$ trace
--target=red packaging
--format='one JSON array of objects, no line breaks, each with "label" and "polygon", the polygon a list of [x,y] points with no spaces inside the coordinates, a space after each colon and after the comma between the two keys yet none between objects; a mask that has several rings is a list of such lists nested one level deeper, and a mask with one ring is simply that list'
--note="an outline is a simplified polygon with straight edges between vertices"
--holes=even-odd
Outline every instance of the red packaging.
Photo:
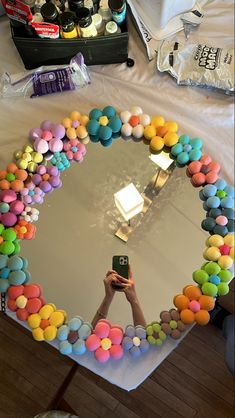
[{"label": "red packaging", "polygon": [[29,6],[23,3],[19,0],[7,0],[5,4],[5,9],[7,14],[9,18],[15,20],[24,24],[26,24],[31,21],[33,17],[30,9]]},{"label": "red packaging", "polygon": [[59,26],[57,25],[45,22],[32,22],[31,24],[34,29],[39,37],[42,38],[46,38],[55,39],[59,38]]}]

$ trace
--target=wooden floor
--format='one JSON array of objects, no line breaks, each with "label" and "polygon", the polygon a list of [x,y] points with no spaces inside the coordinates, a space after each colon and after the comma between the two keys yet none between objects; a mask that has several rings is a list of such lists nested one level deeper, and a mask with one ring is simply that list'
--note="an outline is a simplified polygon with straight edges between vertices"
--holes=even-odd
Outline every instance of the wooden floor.
[{"label": "wooden floor", "polygon": [[[110,384],[98,376],[79,366],[73,379],[67,389],[63,397],[80,418],[161,418],[234,418],[234,410],[233,379],[224,362],[225,341],[222,336],[222,332],[211,324],[206,327],[195,327],[179,346],[139,388],[129,393],[122,390]],[[37,413],[47,410],[48,406],[52,404],[64,379],[74,363],[69,359],[60,355],[56,350],[43,343],[36,343],[27,333],[16,327],[14,322],[10,322],[0,315],[0,418],[33,418]]]}]

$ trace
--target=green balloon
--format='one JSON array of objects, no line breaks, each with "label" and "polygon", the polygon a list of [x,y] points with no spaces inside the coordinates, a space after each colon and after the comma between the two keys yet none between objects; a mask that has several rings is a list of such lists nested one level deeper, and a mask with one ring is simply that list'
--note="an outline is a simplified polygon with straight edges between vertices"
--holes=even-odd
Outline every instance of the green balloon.
[{"label": "green balloon", "polygon": [[219,263],[214,262],[210,262],[208,263],[204,266],[204,270],[210,275],[218,275],[221,269],[219,265],[217,264]]},{"label": "green balloon", "polygon": [[12,254],[14,255],[19,253],[21,248],[19,242],[19,240],[15,240],[14,243],[14,248],[15,246],[13,253]]},{"label": "green balloon", "polygon": [[15,240],[16,238],[16,233],[13,228],[9,228],[5,230],[4,230],[2,234],[3,237],[5,241],[11,241],[11,242]]},{"label": "green balloon", "polygon": [[197,270],[193,272],[193,280],[200,285],[202,285],[208,281],[209,280],[209,276],[206,271],[202,270]]},{"label": "green balloon", "polygon": [[13,243],[9,241],[7,241],[3,242],[0,246],[0,252],[5,255],[9,255],[13,253],[15,248],[14,244]]},{"label": "green balloon", "polygon": [[177,322],[175,320],[171,320],[169,324],[171,329],[176,329],[177,327]]},{"label": "green balloon", "polygon": [[227,282],[231,280],[232,275],[231,271],[227,270],[221,270],[218,276],[219,276],[222,282]]},{"label": "green balloon", "polygon": [[147,339],[150,344],[155,344],[155,338],[151,337],[153,336],[148,336]]},{"label": "green balloon", "polygon": [[153,323],[152,325],[153,331],[157,332],[161,331],[161,327],[159,323]]},{"label": "green balloon", "polygon": [[1,236],[3,232],[5,228],[4,228],[3,224],[0,223],[0,234]]},{"label": "green balloon", "polygon": [[216,285],[212,283],[205,283],[203,284],[201,289],[203,294],[214,297],[215,296],[217,295],[218,289]]},{"label": "green balloon", "polygon": [[163,331],[159,331],[159,336],[160,340],[164,341],[166,339],[166,335]]},{"label": "green balloon", "polygon": [[218,286],[218,295],[220,296],[227,295],[225,294],[229,293],[229,287],[227,283],[220,283]]}]

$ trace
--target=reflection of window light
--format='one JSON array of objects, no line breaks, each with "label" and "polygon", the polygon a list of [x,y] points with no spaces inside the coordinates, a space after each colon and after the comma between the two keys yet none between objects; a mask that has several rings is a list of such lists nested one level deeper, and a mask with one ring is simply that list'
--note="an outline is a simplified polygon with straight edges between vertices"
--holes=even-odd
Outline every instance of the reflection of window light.
[{"label": "reflection of window light", "polygon": [[167,170],[174,161],[174,160],[170,158],[169,154],[163,151],[161,153],[157,154],[151,154],[149,157],[151,160],[163,170]]},{"label": "reflection of window light", "polygon": [[133,183],[130,183],[130,184],[114,194],[114,197],[115,203],[118,209],[126,221],[130,220],[133,217],[142,211],[144,204],[144,200],[143,198],[136,188]]}]

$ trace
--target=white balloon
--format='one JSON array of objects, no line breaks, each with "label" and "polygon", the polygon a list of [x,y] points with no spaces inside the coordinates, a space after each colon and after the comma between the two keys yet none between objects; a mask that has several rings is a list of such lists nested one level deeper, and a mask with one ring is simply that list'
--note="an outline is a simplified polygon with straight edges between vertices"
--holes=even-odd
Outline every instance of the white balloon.
[{"label": "white balloon", "polygon": [[143,135],[144,129],[143,125],[138,124],[137,126],[133,128],[132,133],[133,136],[138,139],[142,137]]},{"label": "white balloon", "polygon": [[146,114],[142,114],[141,116],[140,114],[140,123],[144,126],[146,126],[150,124],[151,120],[150,116]]},{"label": "white balloon", "polygon": [[142,114],[143,112],[141,108],[142,107],[136,106],[132,106],[130,111],[132,115],[136,115],[138,116]]},{"label": "white balloon", "polygon": [[132,134],[132,128],[130,124],[128,123],[124,123],[122,126],[121,131],[122,135],[126,136],[127,137],[131,136]]},{"label": "white balloon", "polygon": [[131,113],[130,112],[126,110],[127,111],[123,111],[120,113],[120,117],[122,121],[125,125],[126,122],[127,124],[131,116]]}]

